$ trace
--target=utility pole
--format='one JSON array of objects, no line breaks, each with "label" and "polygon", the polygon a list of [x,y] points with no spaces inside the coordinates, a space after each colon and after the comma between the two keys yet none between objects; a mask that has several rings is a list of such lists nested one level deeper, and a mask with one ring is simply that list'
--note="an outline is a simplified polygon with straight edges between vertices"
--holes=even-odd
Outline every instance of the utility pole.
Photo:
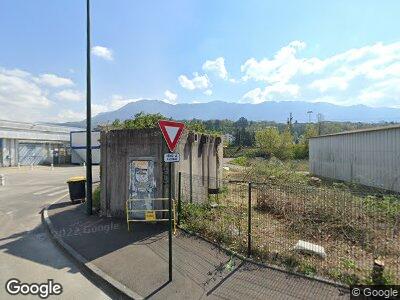
[{"label": "utility pole", "polygon": [[169,258],[169,280],[171,283],[173,274],[172,273],[172,229],[173,225],[172,220],[172,162],[168,162],[169,172],[168,198],[169,208],[168,206],[169,218],[169,224],[168,229],[169,227],[168,236]]},{"label": "utility pole", "polygon": [[318,135],[321,135],[322,131],[322,127],[323,115],[320,113],[317,114],[318,130]]},{"label": "utility pole", "polygon": [[314,112],[310,110],[308,112],[307,110],[308,118],[308,123],[311,123],[311,114]]},{"label": "utility pole", "polygon": [[91,49],[90,44],[90,0],[87,0],[86,4],[87,20],[87,48],[86,54],[87,58],[86,87],[86,99],[87,101],[86,108],[86,161],[87,165],[86,170],[86,213],[91,216],[92,212],[92,160],[91,137],[91,75],[90,52]]},{"label": "utility pole", "polygon": [[291,111],[288,119],[287,122],[290,132],[292,133],[292,128],[293,118],[292,113]]}]

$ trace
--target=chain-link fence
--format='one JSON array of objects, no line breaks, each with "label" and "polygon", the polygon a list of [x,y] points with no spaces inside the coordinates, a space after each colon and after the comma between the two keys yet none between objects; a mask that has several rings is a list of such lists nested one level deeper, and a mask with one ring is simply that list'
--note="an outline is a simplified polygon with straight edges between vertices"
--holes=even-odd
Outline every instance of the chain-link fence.
[{"label": "chain-link fence", "polygon": [[348,284],[369,283],[400,284],[400,196],[396,194],[373,195],[338,187],[287,184],[281,183],[255,183],[210,179],[180,174],[180,191],[178,199],[180,225],[243,255],[250,256],[255,260],[283,267],[291,271],[302,273],[312,277],[317,276]]}]

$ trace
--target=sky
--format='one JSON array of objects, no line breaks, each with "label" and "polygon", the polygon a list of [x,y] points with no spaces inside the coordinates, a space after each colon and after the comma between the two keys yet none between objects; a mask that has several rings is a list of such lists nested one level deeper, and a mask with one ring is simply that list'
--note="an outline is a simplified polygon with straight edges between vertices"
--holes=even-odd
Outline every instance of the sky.
[{"label": "sky", "polygon": [[[354,105],[361,104],[376,107],[400,107],[400,1],[339,0],[331,1],[201,0],[157,0],[149,1],[127,0],[91,0],[92,39],[92,114],[118,109],[127,103],[144,99],[159,99],[173,104],[207,102],[217,100],[242,103],[259,103],[265,101],[293,101],[326,102],[341,105]],[[86,71],[86,13],[84,0],[0,0],[0,119],[60,122],[85,119]]]}]

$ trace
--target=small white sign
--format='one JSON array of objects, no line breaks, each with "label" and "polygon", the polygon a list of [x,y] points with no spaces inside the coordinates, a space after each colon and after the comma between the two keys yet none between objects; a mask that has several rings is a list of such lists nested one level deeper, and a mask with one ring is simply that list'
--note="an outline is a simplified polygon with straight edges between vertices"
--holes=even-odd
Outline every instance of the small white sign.
[{"label": "small white sign", "polygon": [[165,153],[164,156],[164,162],[170,162],[170,163],[174,162],[178,162],[180,161],[180,157],[179,153]]}]

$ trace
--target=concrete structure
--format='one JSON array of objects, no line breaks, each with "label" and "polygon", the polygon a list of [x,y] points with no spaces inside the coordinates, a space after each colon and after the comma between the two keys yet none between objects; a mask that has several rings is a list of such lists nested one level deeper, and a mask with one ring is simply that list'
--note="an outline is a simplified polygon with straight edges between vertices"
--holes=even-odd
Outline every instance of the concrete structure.
[{"label": "concrete structure", "polygon": [[[71,156],[71,164],[81,164],[86,163],[86,131],[72,131],[70,134]],[[100,164],[100,131],[94,131],[91,136],[92,152],[92,164]]]},{"label": "concrete structure", "polygon": [[[124,217],[125,211],[125,201],[129,198],[143,199],[164,197],[168,197],[168,171],[167,164],[163,162],[163,154],[169,152],[159,129],[131,130],[120,130],[102,131],[101,136],[101,211],[103,215],[111,216]],[[196,182],[191,191],[195,197],[194,201],[204,201],[208,196],[208,188],[216,188],[217,180],[222,174],[222,138],[203,134],[198,134],[185,130],[175,152],[180,153],[181,161],[173,165],[172,189],[177,195],[177,172],[182,172],[191,179],[195,178]]]},{"label": "concrete structure", "polygon": [[310,139],[309,145],[310,161],[310,172],[318,176],[352,182],[393,191],[400,192],[400,125],[352,131],[316,137]]},{"label": "concrete structure", "polygon": [[69,163],[69,148],[70,132],[77,128],[70,128],[66,127],[45,125],[29,123],[8,121],[0,120],[0,167],[4,167],[22,165],[52,164]]}]

